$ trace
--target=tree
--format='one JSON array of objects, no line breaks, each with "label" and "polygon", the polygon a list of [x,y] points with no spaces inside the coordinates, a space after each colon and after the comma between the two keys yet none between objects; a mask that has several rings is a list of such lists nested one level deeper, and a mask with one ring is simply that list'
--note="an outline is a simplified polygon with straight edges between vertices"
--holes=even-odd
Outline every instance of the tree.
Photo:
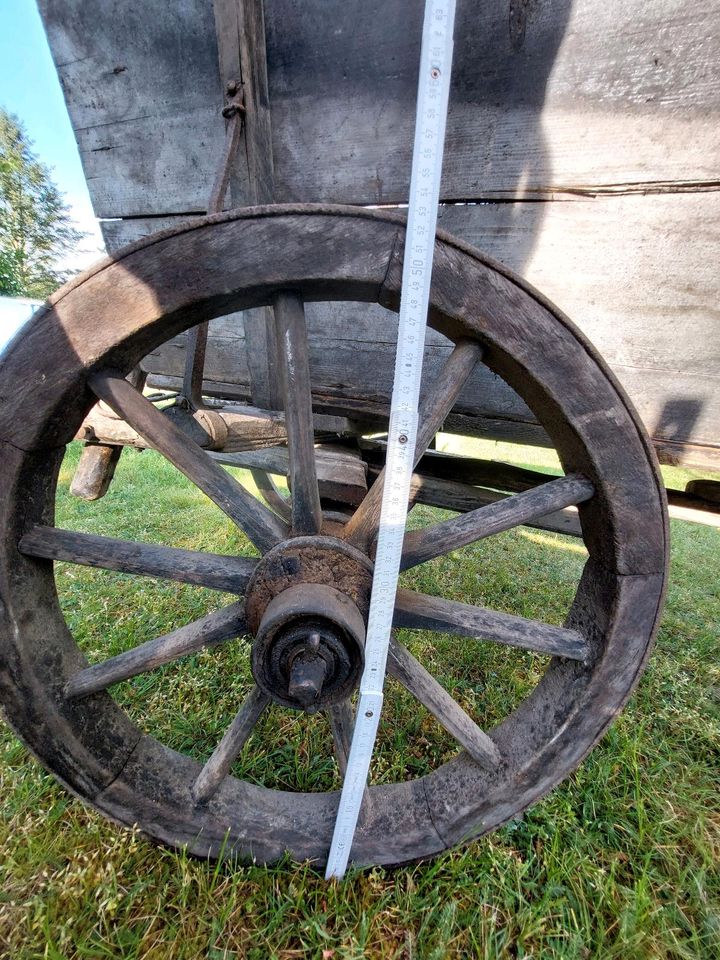
[{"label": "tree", "polygon": [[66,280],[69,273],[56,267],[58,260],[74,248],[84,235],[74,227],[61,193],[52,182],[49,169],[38,160],[24,130],[16,118],[0,108],[0,295],[44,299]]}]

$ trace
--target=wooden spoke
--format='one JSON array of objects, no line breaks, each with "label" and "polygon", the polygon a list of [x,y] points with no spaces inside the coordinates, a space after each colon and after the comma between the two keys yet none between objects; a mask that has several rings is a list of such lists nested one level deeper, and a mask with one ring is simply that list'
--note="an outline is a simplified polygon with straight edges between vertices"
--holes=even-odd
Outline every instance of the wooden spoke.
[{"label": "wooden spoke", "polygon": [[117,371],[107,370],[90,376],[89,383],[96,395],[105,402],[150,444],[161,453],[216,503],[248,536],[261,551],[265,552],[289,534],[286,524],[269,509],[253,496],[226,471],[212,460],[202,449],[139,392]]},{"label": "wooden spoke", "polygon": [[264,499],[273,510],[286,522],[290,522],[292,517],[292,512],[289,500],[281,494],[272,478],[266,471],[257,469],[252,469],[251,474],[256,485],[262,494]]},{"label": "wooden spoke", "polygon": [[583,661],[588,653],[587,643],[582,635],[576,631],[447,599],[433,597],[400,588],[397,593],[393,625],[397,627],[428,630],[486,640],[550,655]]},{"label": "wooden spoke", "polygon": [[412,693],[414,697],[430,711],[438,721],[479,764],[488,769],[496,769],[501,759],[498,749],[492,741],[439,683],[397,639],[392,637],[388,657],[388,672]]},{"label": "wooden spoke", "polygon": [[344,779],[347,767],[347,762],[351,746],[355,720],[352,706],[349,700],[345,700],[328,708],[328,718],[332,734],[335,754],[341,775]]},{"label": "wooden spoke", "polygon": [[[349,699],[328,707],[327,713],[332,735],[335,755],[341,777],[345,777],[355,723],[355,718],[352,705]],[[361,819],[367,817],[369,812],[370,796],[367,785],[364,790],[361,811]]]},{"label": "wooden spoke", "polygon": [[572,505],[576,505],[594,496],[594,485],[581,475],[569,475],[534,488],[423,529],[406,533],[403,546],[401,569],[406,569],[452,551],[481,539],[510,529]]},{"label": "wooden spoke", "polygon": [[285,419],[290,463],[289,480],[292,496],[292,530],[295,535],[311,535],[320,532],[322,517],[315,458],[313,418],[307,332],[302,298],[297,293],[281,292],[274,299],[274,315],[281,364]]},{"label": "wooden spoke", "polygon": [[[475,342],[460,340],[445,363],[436,382],[421,403],[419,415],[419,425],[415,453],[415,464],[417,464],[454,405],[458,396],[481,356],[481,347]],[[376,535],[379,524],[385,471],[384,467],[361,504],[346,526],[344,536],[352,544],[362,549],[368,549]]]},{"label": "wooden spoke", "polygon": [[242,594],[257,563],[256,559],[215,554],[110,538],[50,527],[36,525],[19,541],[19,549],[23,554],[138,575],[168,579],[232,593]]},{"label": "wooden spoke", "polygon": [[150,671],[164,664],[207,647],[242,635],[247,629],[244,614],[244,603],[237,602],[158,638],[149,641],[133,649],[82,670],[68,682],[65,693],[69,697],[86,696],[142,673]]},{"label": "wooden spoke", "polygon": [[228,773],[233,763],[239,755],[262,714],[270,702],[270,697],[257,686],[253,686],[224,735],[198,776],[192,789],[193,797],[197,804],[206,802],[213,796]]},{"label": "wooden spoke", "polygon": [[[464,513],[490,504],[508,499],[512,495],[459,482],[428,477],[415,473],[411,485],[411,496],[419,504],[429,505],[456,512]],[[539,529],[557,532],[576,537],[583,537],[576,508],[570,507],[532,520],[526,521],[526,525]]]}]

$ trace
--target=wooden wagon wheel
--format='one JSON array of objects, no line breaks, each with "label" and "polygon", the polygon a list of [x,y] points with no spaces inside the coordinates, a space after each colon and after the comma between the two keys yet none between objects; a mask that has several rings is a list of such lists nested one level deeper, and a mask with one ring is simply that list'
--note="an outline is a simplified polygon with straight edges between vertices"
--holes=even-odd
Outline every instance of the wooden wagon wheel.
[{"label": "wooden wagon wheel", "polygon": [[[289,793],[270,790],[224,775],[268,698],[331,710],[341,754],[348,722],[347,696],[357,682],[380,484],[376,483],[340,538],[323,536],[314,470],[302,299],[376,301],[397,310],[405,226],[397,216],[348,207],[263,207],[210,217],[127,248],[63,288],[10,350],[0,367],[2,546],[0,554],[0,691],[8,721],[41,761],[69,788],[109,817],[200,855],[230,852],[268,862],[286,853],[323,863],[329,847],[339,793]],[[522,811],[576,767],[623,705],[642,671],[661,607],[666,576],[666,511],[650,445],[626,397],[594,350],[555,308],[510,272],[447,235],[436,244],[430,323],[457,344],[437,382],[426,389],[418,454],[441,424],[479,355],[521,395],[550,434],[567,476],[406,539],[405,566],[576,502],[589,557],[564,628],[405,591],[399,592],[395,623],[549,652],[551,664],[530,696],[495,729],[483,732],[404,648],[395,643],[390,669],[465,747],[454,759],[415,781],[370,786],[367,809],[356,836],[352,859],[360,863],[398,863],[427,856],[492,829]],[[276,301],[288,349],[284,361],[293,498],[290,524],[256,500],[167,420],[122,377],[163,341],[201,320]],[[258,560],[135,545],[52,530],[56,474],[66,444],[99,396],[214,500],[265,555]],[[142,733],[106,691],[112,683],[246,630],[257,634],[251,651],[257,686],[205,767]],[[244,598],[194,623],[102,663],[88,666],[66,626],[55,593],[52,558],[190,582],[237,593]]]}]

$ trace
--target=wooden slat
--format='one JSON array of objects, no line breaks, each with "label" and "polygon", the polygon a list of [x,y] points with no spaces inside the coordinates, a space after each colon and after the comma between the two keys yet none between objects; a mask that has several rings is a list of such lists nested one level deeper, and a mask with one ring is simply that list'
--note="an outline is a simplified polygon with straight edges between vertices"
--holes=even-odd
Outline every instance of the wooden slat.
[{"label": "wooden slat", "polygon": [[488,769],[495,769],[501,761],[500,753],[493,742],[440,684],[396,638],[391,638],[388,656],[388,672],[412,693],[414,697],[428,709],[438,721],[479,764]]},{"label": "wooden slat", "polygon": [[[509,495],[459,482],[427,477],[414,473],[411,488],[411,499],[416,503],[463,513],[505,500]],[[582,536],[578,513],[575,508],[567,508],[527,522],[526,526],[577,537]]]},{"label": "wooden slat", "polygon": [[19,540],[19,551],[28,555],[132,574],[173,580],[231,593],[242,594],[252,573],[257,565],[256,559],[202,552],[110,538],[50,527],[35,526]]},{"label": "wooden slat", "polygon": [[107,491],[114,475],[123,447],[97,443],[88,443],[84,448],[72,479],[70,487],[71,495],[87,501],[94,501],[103,497]]},{"label": "wooden slat", "polygon": [[230,725],[195,781],[192,790],[194,800],[198,803],[207,802],[216,792],[222,782],[228,774],[233,763],[239,755],[262,714],[270,702],[269,696],[257,687],[253,686]]},{"label": "wooden slat", "polygon": [[224,89],[230,82],[239,81],[242,85],[246,110],[244,126],[244,153],[238,158],[230,188],[233,205],[267,203],[273,200],[273,162],[271,122],[268,86],[263,0],[213,0],[220,77]]},{"label": "wooden slat", "polygon": [[262,504],[216,463],[186,435],[139,393],[118,372],[106,371],[91,376],[88,381],[95,393],[204,492],[242,529],[259,549],[268,550],[287,535],[287,527],[275,514]]},{"label": "wooden slat", "polygon": [[218,112],[222,104],[212,7],[203,0],[190,0],[172,5],[153,0],[142,3],[131,0],[40,0],[39,6],[66,99],[96,215],[106,217],[205,210],[216,164],[222,149],[223,125]]},{"label": "wooden slat", "polygon": [[[654,3],[583,0],[507,4],[507,0],[463,1],[458,3],[453,70],[442,185],[442,198],[460,199],[538,197],[586,189],[637,189],[637,185],[703,181],[717,183],[719,178],[717,125],[707,120],[720,110],[720,72],[717,37],[720,31],[720,10],[697,1],[658,0]],[[387,204],[407,200],[423,5],[391,0],[364,4],[361,12],[351,4],[334,4],[330,15],[326,0],[266,0],[277,198]]]},{"label": "wooden slat", "polygon": [[244,603],[238,602],[210,614],[170,633],[154,639],[116,656],[82,670],[69,681],[66,687],[66,695],[70,698],[84,696],[103,690],[112,685],[135,676],[155,669],[160,666],[204,648],[242,635],[247,629],[244,617]]},{"label": "wooden slat", "polygon": [[289,292],[282,292],[275,297],[273,307],[279,355],[286,428],[288,436],[289,480],[292,496],[292,530],[295,535],[311,535],[319,532],[322,522],[322,515],[315,458],[313,415],[307,334],[302,297]]},{"label": "wooden slat", "polygon": [[[315,461],[321,497],[357,506],[361,502],[367,492],[366,465],[360,458],[349,451],[318,447],[315,452]],[[283,476],[287,476],[289,469],[288,450],[282,446],[237,453],[211,453],[212,458],[220,463]]]},{"label": "wooden slat", "polygon": [[289,524],[292,517],[292,512],[289,500],[279,491],[270,473],[264,471],[259,469],[251,469],[251,474],[256,485],[270,507],[284,520]]},{"label": "wooden slat", "polygon": [[[344,780],[351,747],[355,721],[354,711],[350,699],[332,705],[326,710],[333,740],[334,752],[341,776]],[[360,817],[360,823],[369,815],[371,799],[367,784],[364,789]]]},{"label": "wooden slat", "polygon": [[[517,4],[511,18],[506,0],[459,3],[453,78],[442,193],[450,199],[538,197],[562,190],[634,188],[639,184],[717,182],[718,59],[718,9],[693,0],[681,5],[668,0],[651,4],[560,0],[532,6]],[[157,0],[41,0],[40,5],[64,88],[96,210],[105,217],[203,210],[222,135],[217,115],[220,93],[216,32],[210,5],[203,0],[186,0],[177,9]],[[322,0],[265,0],[277,199],[366,203],[407,201],[422,8],[399,0],[375,0],[361,7]],[[239,21],[236,9],[255,6],[220,0],[215,4]],[[252,35],[253,19],[245,17],[246,34]]]},{"label": "wooden slat", "polygon": [[[660,369],[675,373],[691,372],[695,377],[718,376],[717,351],[705,349],[708,343],[716,344],[716,305],[720,287],[720,280],[707,261],[708,251],[720,248],[720,191],[649,196],[596,197],[556,203],[459,205],[440,207],[438,226],[468,241],[526,278],[576,322],[622,378],[622,368]],[[691,330],[692,336],[678,335]]]},{"label": "wooden slat", "polygon": [[347,763],[350,751],[354,726],[354,716],[352,707],[349,700],[329,706],[327,712],[333,740],[335,754],[341,776],[344,778],[347,768]]},{"label": "wooden slat", "polygon": [[587,642],[577,631],[442,598],[433,597],[400,588],[397,593],[394,621],[395,627],[430,630],[467,637],[473,637],[546,654],[582,660],[587,656]]},{"label": "wooden slat", "polygon": [[472,543],[480,539],[508,530],[569,506],[580,504],[594,495],[594,485],[582,476],[570,475],[549,482],[535,488],[466,513],[458,517],[432,525],[420,530],[408,531],[405,536],[400,569],[407,569]]},{"label": "wooden slat", "polygon": [[[712,252],[720,249],[720,191],[697,194],[607,197],[569,202],[489,204],[440,208],[440,226],[466,239],[526,277],[562,308],[600,350],[629,394],[654,439],[662,462],[690,462],[709,467],[720,465],[720,355],[716,333],[720,283]],[[353,304],[334,306],[315,304],[307,307],[314,389],[326,397],[344,395],[356,409],[387,401],[392,380],[392,354],[385,344],[394,341],[397,320],[385,311]],[[480,364],[459,399],[458,406],[476,418],[461,431],[528,442],[538,441],[538,430],[525,403]],[[248,382],[244,346],[227,344],[209,363],[209,371],[217,364],[218,378]],[[438,339],[427,352],[423,378],[427,382],[450,347]],[[182,373],[182,360],[170,372]]]},{"label": "wooden slat", "polygon": [[[224,89],[230,83],[240,82],[245,108],[242,142],[233,170],[230,185],[231,206],[266,204],[274,200],[273,152],[266,55],[266,42],[262,0],[214,0],[214,9],[220,74]],[[281,393],[276,375],[278,355],[272,310],[268,307],[249,311],[246,319],[247,341],[247,363],[250,380],[250,396],[254,404],[270,409],[279,409],[281,402]]]}]

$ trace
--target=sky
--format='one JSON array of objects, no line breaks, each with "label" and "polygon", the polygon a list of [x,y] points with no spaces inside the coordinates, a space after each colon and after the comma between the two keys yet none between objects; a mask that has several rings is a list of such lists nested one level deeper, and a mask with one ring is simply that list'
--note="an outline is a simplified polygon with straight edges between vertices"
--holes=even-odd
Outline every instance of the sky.
[{"label": "sky", "polygon": [[73,257],[60,264],[65,268],[83,269],[104,252],[103,242],[89,197],[72,128],[35,0],[0,0],[0,105],[15,115],[24,126],[39,159],[51,168],[53,181],[63,194],[78,228],[89,234]]}]

